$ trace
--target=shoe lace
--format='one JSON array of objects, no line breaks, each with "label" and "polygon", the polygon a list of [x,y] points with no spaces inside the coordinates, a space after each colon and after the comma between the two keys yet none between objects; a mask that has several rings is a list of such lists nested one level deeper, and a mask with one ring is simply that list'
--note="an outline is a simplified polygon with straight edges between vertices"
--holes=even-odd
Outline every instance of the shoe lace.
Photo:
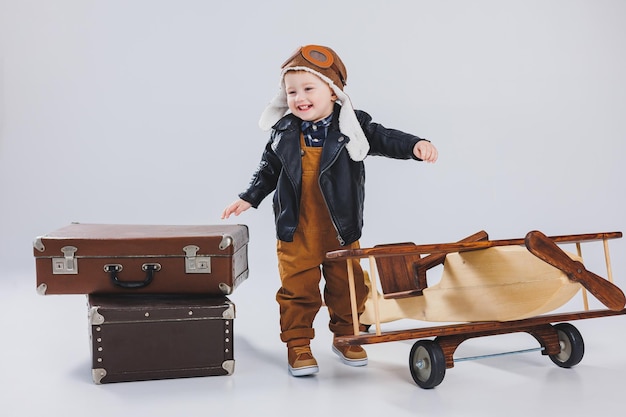
[{"label": "shoe lace", "polygon": [[312,354],[309,346],[296,346],[298,347],[293,347],[293,351],[294,351],[296,357],[300,357],[302,355],[308,355],[312,357]]}]

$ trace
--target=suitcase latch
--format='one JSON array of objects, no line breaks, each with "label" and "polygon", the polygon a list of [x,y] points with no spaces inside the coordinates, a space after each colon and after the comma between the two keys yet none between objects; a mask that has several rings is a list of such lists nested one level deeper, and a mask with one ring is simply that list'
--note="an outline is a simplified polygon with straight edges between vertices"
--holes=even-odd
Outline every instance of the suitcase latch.
[{"label": "suitcase latch", "polygon": [[77,259],[73,256],[77,250],[77,248],[73,246],[66,246],[61,248],[61,250],[65,257],[53,257],[52,262],[53,274],[78,274],[78,270]]},{"label": "suitcase latch", "polygon": [[185,253],[185,273],[211,273],[211,256],[197,256],[197,253],[200,248],[194,245],[189,245],[182,248]]}]

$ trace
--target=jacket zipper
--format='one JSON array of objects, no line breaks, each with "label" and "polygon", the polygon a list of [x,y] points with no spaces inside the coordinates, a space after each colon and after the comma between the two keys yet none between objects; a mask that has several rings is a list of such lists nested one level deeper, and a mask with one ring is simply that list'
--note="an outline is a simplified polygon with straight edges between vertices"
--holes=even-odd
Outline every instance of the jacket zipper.
[{"label": "jacket zipper", "polygon": [[[318,178],[318,185],[320,189],[320,192],[323,198],[328,211],[330,215],[331,221],[336,231],[337,235],[337,239],[342,247],[345,245],[345,241],[342,237],[340,233],[332,211],[324,193],[320,181],[322,174],[328,170],[328,168],[323,171],[320,171]],[[341,147],[334,157],[326,167],[330,167],[336,160],[341,152]]]}]

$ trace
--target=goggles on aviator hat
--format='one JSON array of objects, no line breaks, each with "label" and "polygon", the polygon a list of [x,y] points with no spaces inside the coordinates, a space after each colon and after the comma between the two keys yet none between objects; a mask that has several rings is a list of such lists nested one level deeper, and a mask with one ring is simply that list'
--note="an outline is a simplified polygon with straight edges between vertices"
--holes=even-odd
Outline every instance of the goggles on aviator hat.
[{"label": "goggles on aviator hat", "polygon": [[346,84],[347,78],[347,72],[345,66],[337,54],[330,48],[318,45],[307,45],[300,48],[280,66],[284,73],[290,70],[296,70],[300,67],[305,67],[320,73],[330,79],[341,91]]}]

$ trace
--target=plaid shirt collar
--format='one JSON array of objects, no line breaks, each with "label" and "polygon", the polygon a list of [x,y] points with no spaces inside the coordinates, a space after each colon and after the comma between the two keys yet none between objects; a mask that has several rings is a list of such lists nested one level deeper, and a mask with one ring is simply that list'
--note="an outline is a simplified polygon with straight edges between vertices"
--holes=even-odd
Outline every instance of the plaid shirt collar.
[{"label": "plaid shirt collar", "polygon": [[305,140],[306,144],[309,146],[323,146],[323,143],[327,135],[328,129],[331,123],[333,114],[317,122],[305,121],[302,122],[301,127]]}]

